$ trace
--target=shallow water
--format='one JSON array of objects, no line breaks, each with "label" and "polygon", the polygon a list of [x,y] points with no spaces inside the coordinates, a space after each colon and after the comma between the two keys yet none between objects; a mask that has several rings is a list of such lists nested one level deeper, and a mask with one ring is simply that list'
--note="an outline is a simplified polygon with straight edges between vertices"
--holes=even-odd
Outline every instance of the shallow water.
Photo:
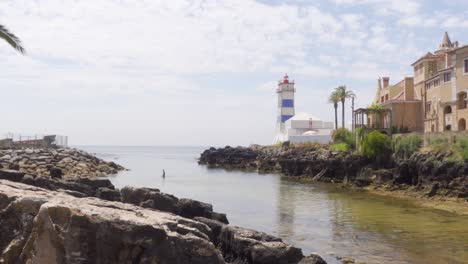
[{"label": "shallow water", "polygon": [[[177,196],[195,199],[213,204],[214,210],[226,213],[231,224],[263,231],[281,237],[286,241],[302,248],[305,255],[315,252],[320,254],[330,263],[339,263],[336,257],[353,257],[357,262],[374,263],[409,263],[414,264],[468,263],[468,218],[426,208],[416,206],[409,202],[395,198],[382,197],[362,192],[345,191],[336,186],[324,184],[306,184],[286,179],[274,174],[259,174],[252,172],[228,171],[221,169],[210,169],[205,166],[199,166],[196,160],[204,148],[192,147],[80,147],[107,159],[113,160],[130,169],[110,178],[117,187],[128,185],[142,187],[154,187]],[[166,179],[161,178],[163,168],[166,172]]]}]

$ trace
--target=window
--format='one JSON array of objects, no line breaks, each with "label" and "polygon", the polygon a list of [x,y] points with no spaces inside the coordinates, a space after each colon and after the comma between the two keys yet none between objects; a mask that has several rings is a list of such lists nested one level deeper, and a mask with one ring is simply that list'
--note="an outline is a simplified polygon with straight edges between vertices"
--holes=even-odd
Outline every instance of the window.
[{"label": "window", "polygon": [[388,101],[389,95],[387,93],[385,96],[385,101]]},{"label": "window", "polygon": [[425,108],[425,110],[426,114],[430,112],[431,110],[431,102],[427,102]]},{"label": "window", "polygon": [[448,73],[444,73],[443,77],[444,75],[444,82],[450,82],[451,80],[451,74],[449,71]]},{"label": "window", "polygon": [[436,79],[434,82],[434,87],[436,87],[440,85],[440,79]]},{"label": "window", "polygon": [[467,57],[464,61],[464,73],[467,74],[468,74],[468,59]]},{"label": "window", "polygon": [[462,92],[457,95],[458,110],[459,109],[466,109],[467,107],[467,100],[466,102],[467,97],[467,93],[466,92]]},{"label": "window", "polygon": [[427,90],[431,89],[432,83],[426,83],[425,86],[426,91]]},{"label": "window", "polygon": [[381,103],[385,102],[384,101],[384,96],[381,96]]}]

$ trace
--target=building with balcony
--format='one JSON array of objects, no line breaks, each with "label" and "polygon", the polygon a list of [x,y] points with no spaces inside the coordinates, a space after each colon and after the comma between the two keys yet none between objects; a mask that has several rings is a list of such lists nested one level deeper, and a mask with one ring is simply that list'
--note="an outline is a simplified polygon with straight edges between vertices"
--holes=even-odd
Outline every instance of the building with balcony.
[{"label": "building with balcony", "polygon": [[438,50],[433,53],[429,52],[412,64],[414,71],[414,85],[416,90],[420,91],[423,103],[423,112],[424,132],[463,131],[467,129],[466,123],[468,119],[467,97],[468,87],[468,45],[459,47],[458,42],[451,42],[449,36],[446,32]]},{"label": "building with balcony", "polygon": [[[393,130],[396,131],[423,132],[422,109],[422,102],[420,94],[415,88],[414,83],[414,77],[406,77],[394,85],[390,85],[390,78],[388,77],[378,78],[377,92],[373,103],[380,106],[384,109],[390,110],[391,111],[386,111],[388,120],[387,125],[391,124]],[[368,123],[375,123],[374,120],[369,120]],[[372,119],[372,115],[368,118]]]}]

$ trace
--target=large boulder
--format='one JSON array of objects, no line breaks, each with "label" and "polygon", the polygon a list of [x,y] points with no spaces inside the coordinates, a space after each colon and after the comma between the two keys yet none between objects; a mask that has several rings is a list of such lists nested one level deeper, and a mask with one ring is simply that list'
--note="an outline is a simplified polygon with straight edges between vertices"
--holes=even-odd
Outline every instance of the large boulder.
[{"label": "large boulder", "polygon": [[133,205],[106,201],[93,198],[78,199],[63,193],[50,191],[18,183],[2,181],[0,183],[0,204],[4,208],[0,213],[0,263],[146,263],[184,264],[189,263],[205,264],[225,263],[221,253],[210,240],[208,235],[210,231],[205,225],[170,214],[141,208]]},{"label": "large boulder", "polygon": [[293,247],[292,246],[281,241],[281,239],[264,233],[252,230],[240,228],[234,226],[224,225],[222,228],[218,239],[219,243],[218,247],[223,251],[226,260],[235,263],[282,264],[298,263],[300,261],[304,258],[301,249]]}]

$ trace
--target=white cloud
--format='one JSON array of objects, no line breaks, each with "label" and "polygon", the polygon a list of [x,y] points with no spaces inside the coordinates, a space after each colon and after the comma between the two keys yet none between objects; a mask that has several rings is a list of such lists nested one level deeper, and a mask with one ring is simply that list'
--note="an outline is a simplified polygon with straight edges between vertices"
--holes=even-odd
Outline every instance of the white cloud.
[{"label": "white cloud", "polygon": [[[462,27],[467,23],[449,14],[434,16],[433,21],[421,16],[421,1],[409,0],[329,0],[338,5],[332,5],[328,2],[293,0],[273,5],[252,0],[211,0],[201,1],[187,0],[97,1],[47,0],[38,1],[20,0],[0,1],[2,23],[22,39],[28,52],[28,56],[20,56],[4,43],[0,41],[0,58],[2,62],[2,75],[0,79],[5,90],[3,96],[11,99],[3,105],[5,111],[17,108],[17,100],[24,105],[3,120],[13,131],[50,129],[70,135],[72,142],[89,144],[123,142],[127,144],[170,144],[174,143],[210,144],[211,140],[232,140],[238,143],[252,141],[248,129],[259,138],[274,126],[276,81],[285,73],[298,80],[298,87],[319,87],[309,91],[300,90],[307,107],[312,111],[321,112],[324,103],[322,95],[329,92],[325,89],[345,82],[353,87],[372,87],[377,77],[382,75],[401,76],[401,67],[409,64],[408,58],[414,58],[429,37],[411,28],[422,23],[432,25],[444,21],[444,27]],[[249,124],[250,128],[241,127],[233,121]],[[384,18],[377,12],[387,12],[390,18]],[[180,142],[185,134],[191,134],[190,139]],[[95,136],[97,130],[101,136]]]}]

